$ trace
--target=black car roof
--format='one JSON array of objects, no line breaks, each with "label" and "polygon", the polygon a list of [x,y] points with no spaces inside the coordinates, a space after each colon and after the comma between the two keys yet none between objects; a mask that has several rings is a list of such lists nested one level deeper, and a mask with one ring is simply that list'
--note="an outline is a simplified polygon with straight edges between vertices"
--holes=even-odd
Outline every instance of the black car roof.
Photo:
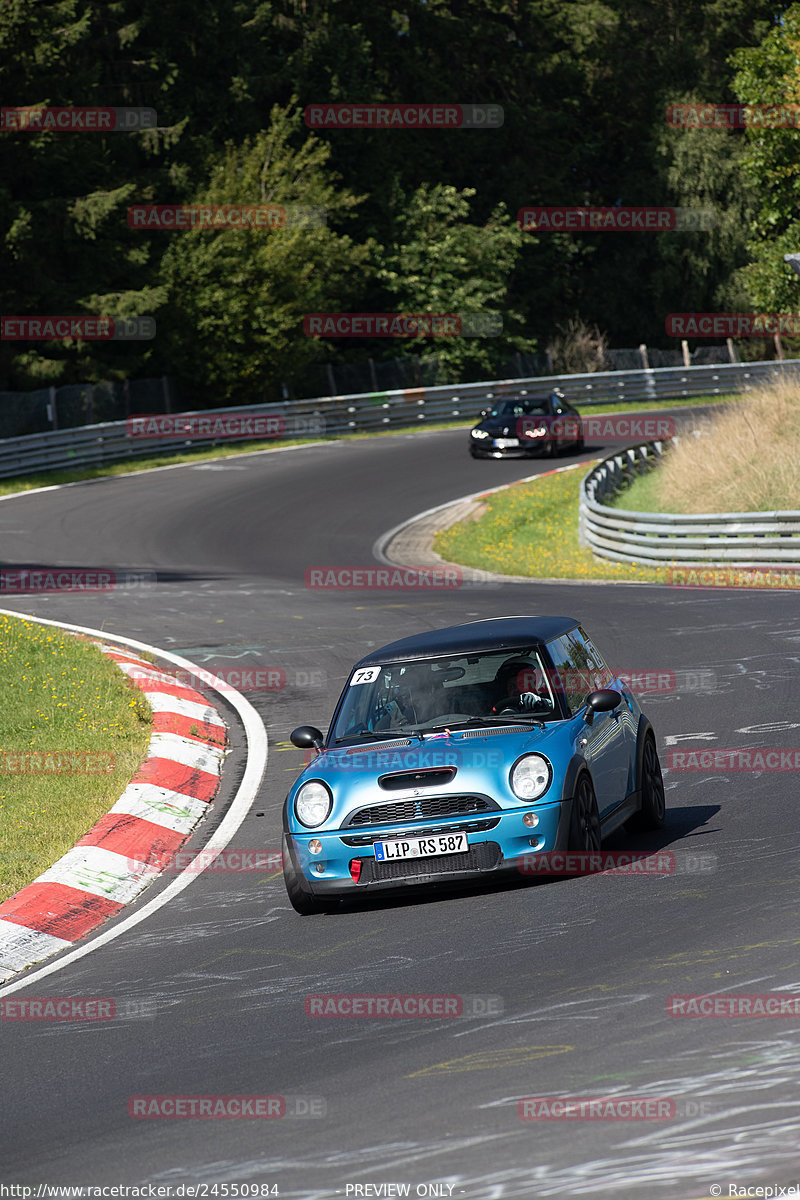
[{"label": "black car roof", "polygon": [[360,660],[358,667],[377,663],[396,662],[441,656],[521,648],[542,644],[566,633],[577,627],[579,623],[576,619],[562,616],[515,616],[488,619],[432,630],[390,643],[371,652]]}]

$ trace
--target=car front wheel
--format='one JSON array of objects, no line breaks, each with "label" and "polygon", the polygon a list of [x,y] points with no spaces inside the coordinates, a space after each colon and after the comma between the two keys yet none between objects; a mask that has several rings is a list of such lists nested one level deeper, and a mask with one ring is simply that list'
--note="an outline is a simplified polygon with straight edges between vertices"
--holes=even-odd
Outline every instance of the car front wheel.
[{"label": "car front wheel", "polygon": [[601,830],[599,812],[593,786],[588,774],[583,773],[578,780],[572,807],[572,815],[569,839],[569,850],[575,852],[590,852],[599,851],[601,844]]},{"label": "car front wheel", "polygon": [[283,868],[284,882],[289,900],[295,911],[301,915],[313,915],[332,911],[339,905],[336,900],[322,900],[314,897],[303,887],[300,875],[294,866],[289,850],[288,840],[284,834],[283,841]]},{"label": "car front wheel", "polygon": [[650,830],[663,828],[665,821],[665,792],[661,770],[654,737],[649,733],[644,743],[640,784],[641,796],[641,808],[626,824],[626,828],[632,831]]}]

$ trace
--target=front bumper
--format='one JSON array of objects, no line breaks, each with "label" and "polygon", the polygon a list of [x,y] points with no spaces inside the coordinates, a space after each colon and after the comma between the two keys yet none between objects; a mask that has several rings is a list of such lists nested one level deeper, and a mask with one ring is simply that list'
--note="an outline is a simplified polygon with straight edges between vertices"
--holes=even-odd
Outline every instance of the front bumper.
[{"label": "front bumper", "polygon": [[486,458],[534,458],[547,456],[550,451],[551,443],[543,439],[543,441],[514,447],[497,448],[486,442],[470,442],[470,450],[473,457]]},{"label": "front bumper", "polygon": [[[523,872],[525,860],[534,853],[567,849],[571,799],[483,814],[492,821],[417,822],[398,828],[359,828],[355,840],[352,829],[323,832],[287,830],[292,858],[310,893],[320,897],[362,893],[375,890],[483,877],[494,873]],[[377,862],[370,840],[379,841],[400,837],[423,837],[432,832],[445,833],[452,827],[452,831],[465,830],[469,847],[466,853]],[[349,868],[353,859],[363,860],[359,882],[354,882]],[[539,818],[536,827],[524,826],[522,816],[532,812]],[[322,843],[321,853],[311,854],[308,847],[313,838]],[[490,829],[470,830],[470,824],[493,825]]]}]

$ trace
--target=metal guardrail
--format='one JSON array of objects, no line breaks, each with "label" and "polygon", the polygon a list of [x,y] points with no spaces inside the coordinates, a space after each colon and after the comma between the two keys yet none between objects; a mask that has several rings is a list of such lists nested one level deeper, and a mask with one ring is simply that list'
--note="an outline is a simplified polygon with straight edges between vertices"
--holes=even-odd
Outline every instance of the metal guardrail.
[{"label": "metal guardrail", "polygon": [[607,506],[602,502],[629,484],[637,475],[657,467],[668,447],[680,439],[675,437],[666,442],[654,441],[627,448],[607,458],[593,468],[582,481],[580,507],[580,542],[598,557],[617,562],[632,562],[653,566],[663,565],[686,566],[697,565],[800,566],[800,511],[786,511],[702,514],[647,513]]},{"label": "metal guardrail", "polygon": [[[283,417],[283,438],[312,437],[379,430],[410,425],[474,419],[478,410],[505,396],[528,393],[541,394],[558,387],[570,403],[582,407],[611,402],[634,403],[745,391],[788,371],[800,374],[800,359],[781,362],[738,363],[515,379],[291,401],[223,409],[227,418],[236,414],[253,417],[274,415]],[[231,437],[215,438],[190,433],[154,438],[132,436],[123,420],[0,440],[0,478],[57,470],[69,470],[174,453],[231,442]],[[173,414],[171,419],[209,416],[201,412]],[[256,433],[253,440],[264,440]]]}]

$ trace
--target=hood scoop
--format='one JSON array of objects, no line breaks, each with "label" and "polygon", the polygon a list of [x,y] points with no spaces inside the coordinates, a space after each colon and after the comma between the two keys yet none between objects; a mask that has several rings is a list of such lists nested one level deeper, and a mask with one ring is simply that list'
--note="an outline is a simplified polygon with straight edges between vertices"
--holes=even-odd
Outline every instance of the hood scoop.
[{"label": "hood scoop", "polygon": [[442,787],[452,781],[456,774],[456,766],[438,768],[414,770],[382,775],[378,779],[378,785],[383,789],[389,791],[404,791],[421,787]]}]

